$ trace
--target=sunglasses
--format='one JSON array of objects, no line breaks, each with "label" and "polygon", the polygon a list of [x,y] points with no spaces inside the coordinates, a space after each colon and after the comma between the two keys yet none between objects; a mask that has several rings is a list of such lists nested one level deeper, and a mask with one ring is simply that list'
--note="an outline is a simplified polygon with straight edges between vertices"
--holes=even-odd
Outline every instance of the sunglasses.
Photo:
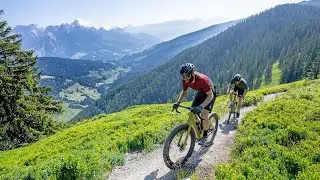
[{"label": "sunglasses", "polygon": [[183,78],[187,78],[190,79],[191,78],[191,74],[183,74],[182,76]]}]

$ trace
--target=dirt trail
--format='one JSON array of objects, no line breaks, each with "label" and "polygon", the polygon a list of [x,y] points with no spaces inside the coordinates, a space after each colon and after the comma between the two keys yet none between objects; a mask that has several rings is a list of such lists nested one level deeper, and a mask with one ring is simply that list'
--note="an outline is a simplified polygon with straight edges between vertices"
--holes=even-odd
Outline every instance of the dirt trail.
[{"label": "dirt trail", "polygon": [[[112,180],[167,180],[176,179],[178,173],[166,167],[163,161],[162,154],[163,146],[161,145],[152,152],[146,153],[131,153],[127,154],[126,158],[126,162],[123,166],[115,168],[111,173],[107,179]],[[196,151],[188,161],[187,166],[189,170],[194,170],[197,175],[201,177],[212,177],[214,174],[214,170],[213,166],[222,162],[230,161],[230,148],[233,144],[236,131],[234,127],[235,121],[232,121],[228,124],[226,124],[227,114],[219,123],[219,128],[216,136],[213,145],[208,148],[202,148],[196,144],[194,151]],[[241,114],[239,118],[239,123],[241,123],[241,119],[248,112],[256,108],[255,106],[249,106],[241,109]],[[278,96],[278,94],[272,94],[264,97],[264,101],[272,100]]]}]

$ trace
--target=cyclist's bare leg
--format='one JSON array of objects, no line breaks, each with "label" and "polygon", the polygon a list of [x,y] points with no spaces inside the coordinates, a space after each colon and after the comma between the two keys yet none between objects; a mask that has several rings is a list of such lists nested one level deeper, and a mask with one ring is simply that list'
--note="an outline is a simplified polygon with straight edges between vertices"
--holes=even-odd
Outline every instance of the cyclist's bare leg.
[{"label": "cyclist's bare leg", "polygon": [[203,109],[201,113],[201,117],[204,119],[202,123],[203,123],[203,128],[206,132],[209,128],[209,111],[205,109]]},{"label": "cyclist's bare leg", "polygon": [[242,98],[243,100],[242,96],[239,96],[238,98],[237,111],[239,114],[240,112],[240,111],[242,104]]},{"label": "cyclist's bare leg", "polygon": [[234,90],[230,90],[229,96],[230,100],[230,104],[233,99],[233,96]]},{"label": "cyclist's bare leg", "polygon": [[205,120],[201,121],[204,123],[202,123],[204,131],[203,137],[202,138],[199,142],[198,144],[201,146],[206,146],[207,132],[209,128],[209,111],[205,109],[203,109],[201,113],[201,117]]}]

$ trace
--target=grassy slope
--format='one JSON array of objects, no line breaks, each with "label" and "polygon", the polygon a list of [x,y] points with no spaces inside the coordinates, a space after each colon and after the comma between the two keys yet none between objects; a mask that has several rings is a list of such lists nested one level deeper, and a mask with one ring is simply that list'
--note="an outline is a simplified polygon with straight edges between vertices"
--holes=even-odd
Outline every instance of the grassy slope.
[{"label": "grassy slope", "polygon": [[[82,177],[98,179],[96,178],[102,178],[116,165],[123,164],[125,153],[131,150],[151,150],[154,144],[162,143],[173,127],[180,123],[185,121],[187,112],[182,110],[183,114],[178,114],[171,112],[171,104],[156,104],[152,105],[141,105],[128,108],[120,112],[107,115],[101,115],[94,118],[77,124],[73,127],[64,130],[52,136],[25,147],[15,149],[10,151],[0,152],[0,179],[28,178],[72,179]],[[263,99],[263,95],[281,91],[286,91],[298,86],[305,86],[309,82],[302,81],[294,83],[281,85],[270,88],[249,92],[245,100],[245,105],[255,104]],[[227,96],[220,96],[217,100],[214,108],[220,115],[226,113],[227,101]],[[185,103],[190,105],[190,102]]]},{"label": "grassy slope", "polygon": [[279,61],[277,61],[277,62],[273,64],[272,68],[271,81],[269,84],[266,84],[265,79],[265,75],[263,75],[262,80],[261,86],[260,87],[262,88],[267,86],[271,86],[280,84],[281,79],[282,75],[281,69],[279,67]]},{"label": "grassy slope", "polygon": [[275,85],[280,84],[282,75],[282,73],[279,67],[279,62],[277,62],[273,64],[272,69],[271,83],[268,85]]},{"label": "grassy slope", "polygon": [[220,165],[216,168],[216,178],[219,179],[318,179],[320,175],[320,83],[318,83],[310,86],[292,90],[276,100],[268,103],[247,114],[243,121],[244,125],[240,126],[232,153],[232,162]]}]

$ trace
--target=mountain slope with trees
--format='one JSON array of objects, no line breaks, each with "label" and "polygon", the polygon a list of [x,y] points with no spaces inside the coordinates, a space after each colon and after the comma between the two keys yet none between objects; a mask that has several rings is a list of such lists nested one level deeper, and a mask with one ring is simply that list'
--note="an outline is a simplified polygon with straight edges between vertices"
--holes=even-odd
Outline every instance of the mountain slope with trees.
[{"label": "mountain slope with trees", "polygon": [[[282,73],[281,79],[281,83],[290,82],[298,80],[308,76],[309,72],[314,72],[310,75],[311,79],[317,78],[319,73],[320,47],[320,11],[317,7],[298,5],[281,5],[251,17],[243,21],[214,37],[193,48],[188,49],[171,59],[170,61],[146,74],[110,93],[82,111],[74,119],[93,116],[99,113],[108,113],[118,111],[131,105],[137,104],[158,103],[176,100],[178,94],[181,90],[181,78],[179,74],[179,67],[184,63],[189,62],[194,63],[199,71],[208,75],[218,87],[220,92],[225,92],[225,89],[232,76],[236,73],[242,74],[249,84],[251,89],[257,88],[262,84],[269,84],[271,80],[273,64],[277,62]],[[265,82],[261,81],[263,76]],[[189,100],[192,95],[189,93]]]},{"label": "mountain slope with trees", "polygon": [[[57,83],[61,81],[65,84],[72,81],[80,84],[87,87],[99,89],[100,93],[104,93],[105,91],[113,81],[109,78],[117,78],[117,74],[112,75],[112,72],[116,73],[121,73],[122,71],[126,71],[126,69],[120,66],[115,63],[107,62],[96,61],[86,60],[75,60],[62,58],[50,57],[38,57],[36,65],[39,69],[39,73],[40,71],[42,76],[41,82],[45,84],[48,82],[50,85],[50,81],[53,83]],[[59,85],[54,85],[52,83],[55,92],[60,92],[61,88]]]},{"label": "mountain slope with trees", "polygon": [[[196,32],[184,35],[173,40],[156,45],[149,49],[142,52],[127,56],[117,61],[108,61],[108,62],[84,60],[76,60],[63,58],[49,57],[39,57],[36,65],[43,75],[40,81],[41,85],[47,85],[53,88],[49,93],[56,99],[64,100],[67,104],[64,105],[70,108],[65,110],[71,112],[73,107],[74,109],[81,110],[95,100],[99,99],[101,94],[104,94],[126,83],[130,80],[135,78],[142,74],[144,74],[157,66],[166,62],[171,58],[186,49],[195,45],[199,44],[207,39],[212,37],[240,21],[231,22],[215,25]],[[65,113],[69,114],[68,117],[73,115],[66,112]],[[61,118],[65,121],[70,119]]]},{"label": "mountain slope with trees", "polygon": [[197,45],[208,39],[213,37],[239,22],[240,20],[236,21],[232,21],[224,23],[214,25],[198,31],[183,35],[172,40],[158,44],[150,48],[139,53],[137,53],[124,57],[118,61],[122,66],[129,66],[132,70],[126,74],[118,79],[115,83],[118,87],[119,86],[139,76],[140,75],[145,74],[154,68],[160,65],[165,63],[178,54],[189,48]]},{"label": "mountain slope with trees", "polygon": [[308,5],[320,7],[320,0],[311,0],[307,1],[304,1],[299,4]]}]

